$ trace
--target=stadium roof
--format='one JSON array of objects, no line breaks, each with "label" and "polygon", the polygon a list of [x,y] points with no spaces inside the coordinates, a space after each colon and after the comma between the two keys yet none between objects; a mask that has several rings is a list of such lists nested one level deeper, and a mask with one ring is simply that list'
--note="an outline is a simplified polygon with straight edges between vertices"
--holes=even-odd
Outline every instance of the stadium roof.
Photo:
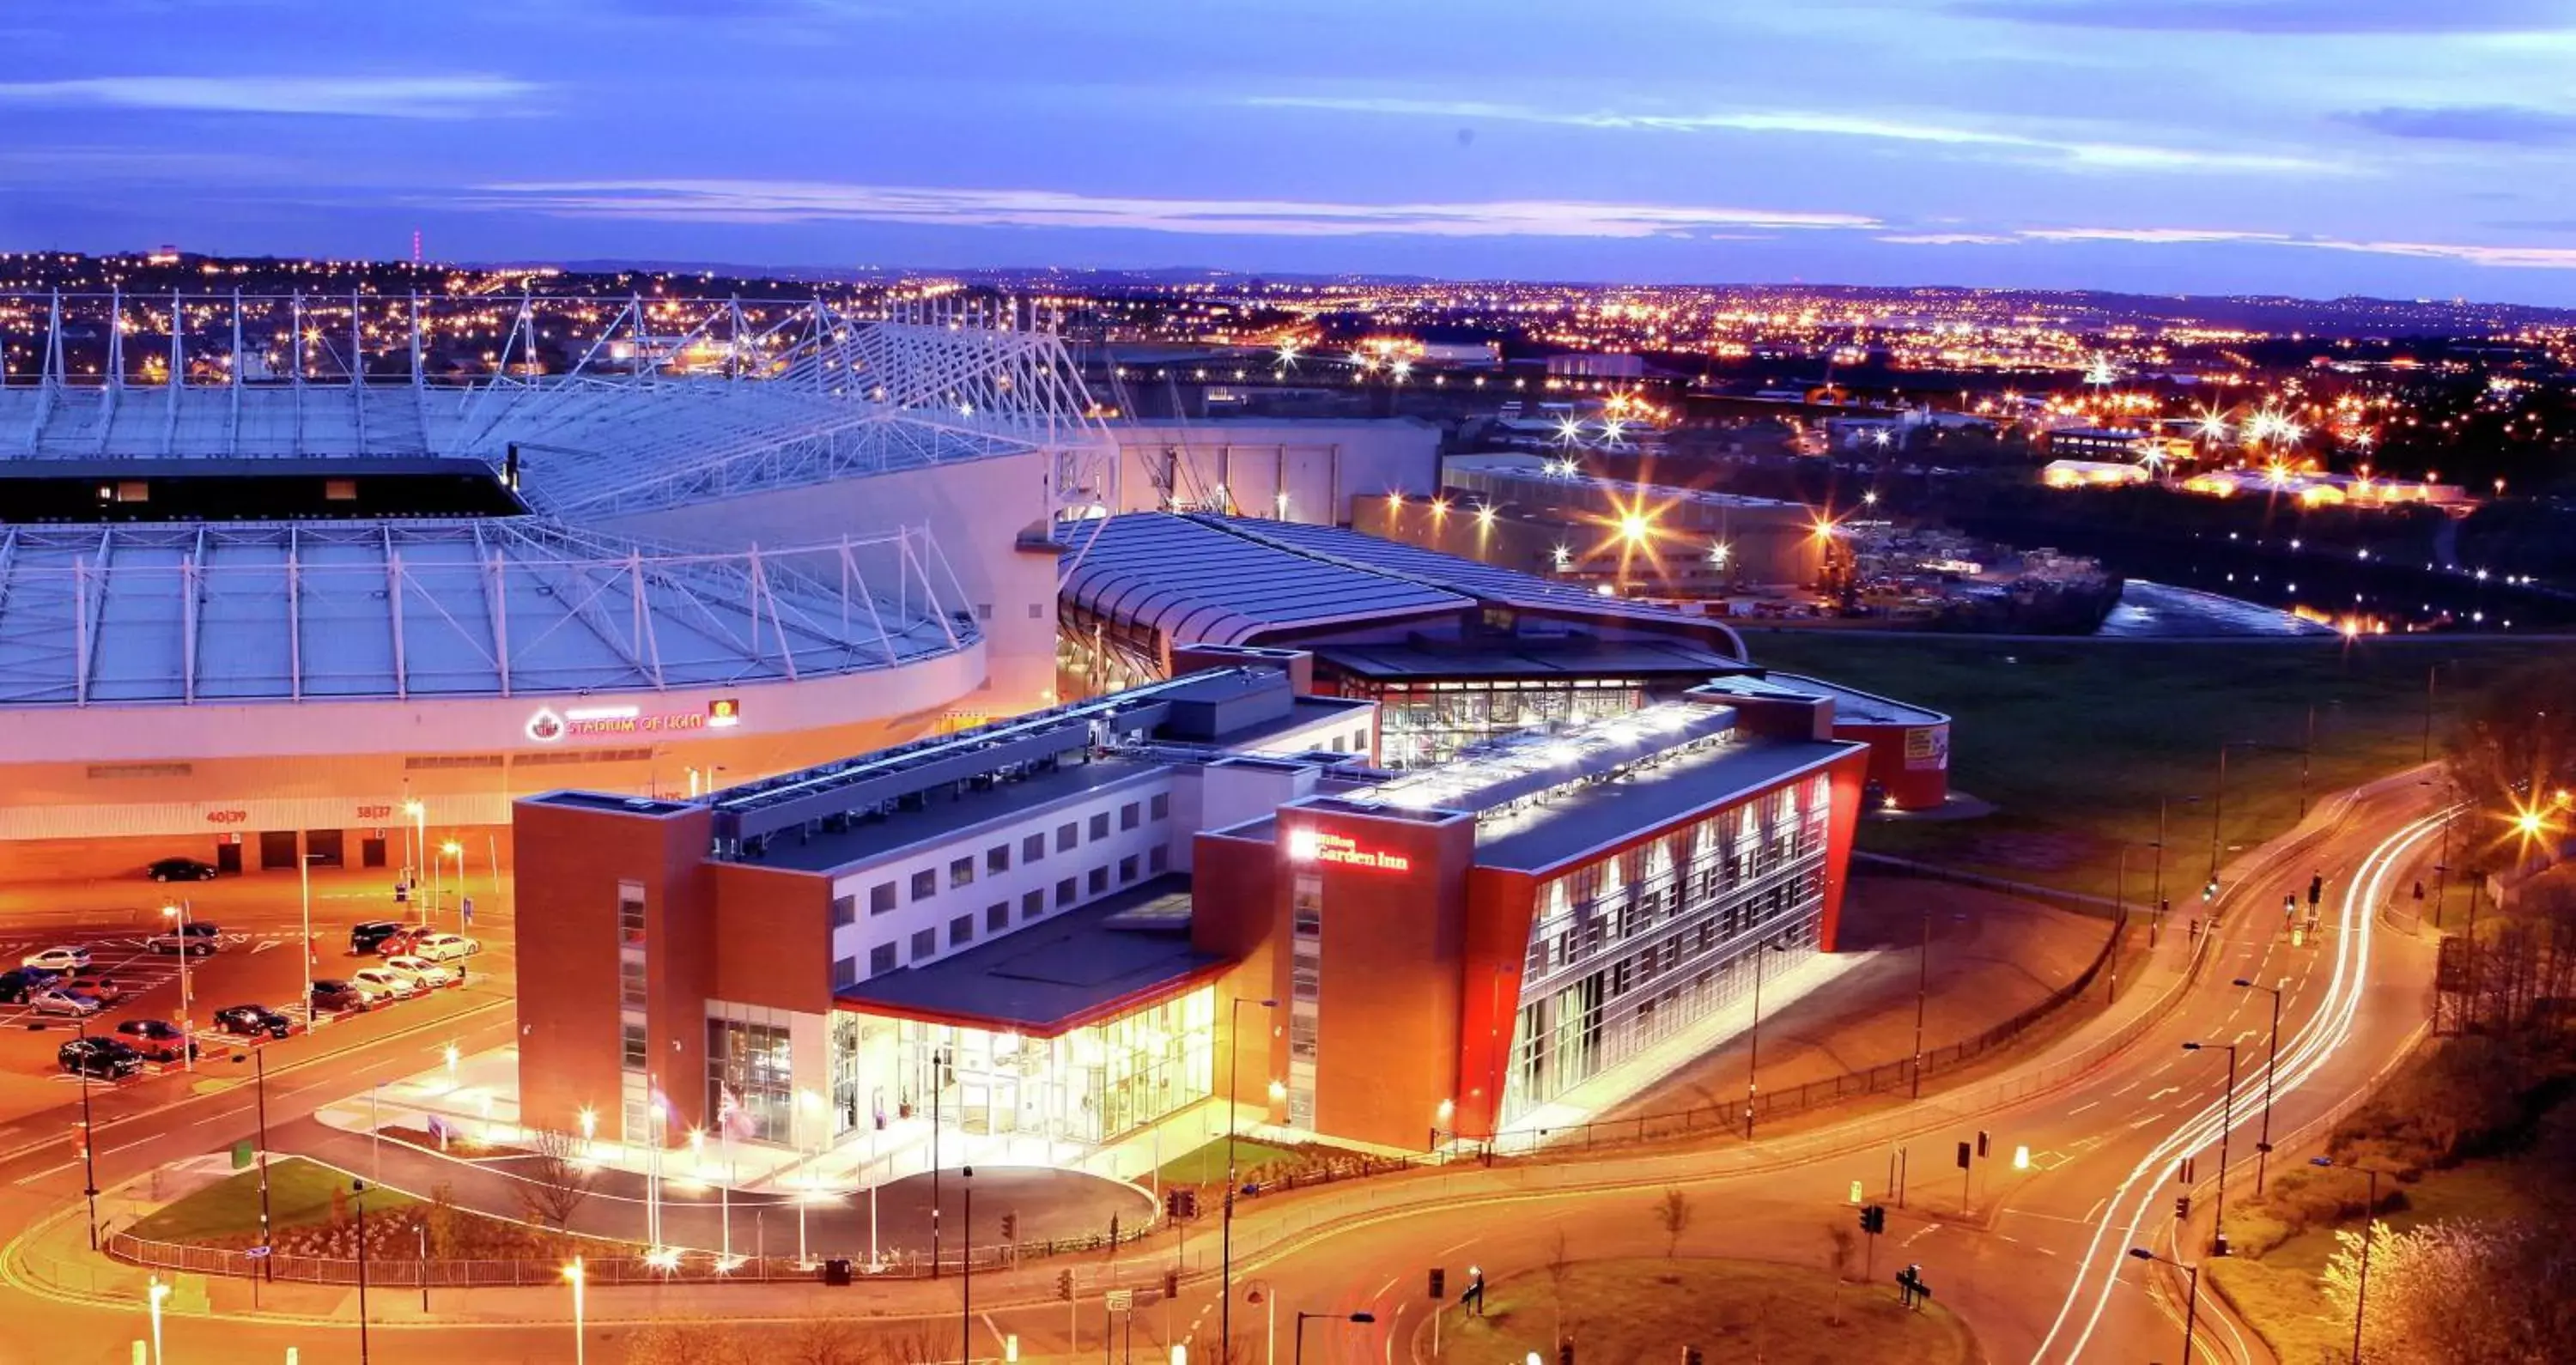
[{"label": "stadium roof", "polygon": [[1240,533],[1228,519],[1140,513],[1074,523],[1066,528],[1064,599],[1104,617],[1152,628],[1176,643],[1243,644],[1266,632],[1341,623],[1390,621],[1460,612],[1475,606],[1471,598],[1355,565],[1306,556]]},{"label": "stadium roof", "polygon": [[1736,659],[1745,656],[1739,639],[1719,623],[1662,607],[1603,596],[1575,586],[1334,527],[1295,522],[1198,514],[1134,513],[1067,526],[1064,589],[1067,601],[1106,617],[1152,628],[1176,643],[1245,644],[1272,633],[1340,623],[1386,623],[1449,614],[1484,605],[1634,625],[1725,642]]},{"label": "stadium roof", "polygon": [[940,602],[919,566],[920,531],[798,552],[690,553],[599,537],[536,519],[0,527],[0,705],[526,695],[717,686],[876,670],[958,650],[978,638],[971,612]]}]

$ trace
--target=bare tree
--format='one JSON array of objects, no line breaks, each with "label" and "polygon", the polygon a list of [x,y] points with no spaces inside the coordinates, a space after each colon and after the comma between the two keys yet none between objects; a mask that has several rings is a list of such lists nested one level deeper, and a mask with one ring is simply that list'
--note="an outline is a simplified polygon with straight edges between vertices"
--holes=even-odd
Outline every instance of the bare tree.
[{"label": "bare tree", "polygon": [[422,1215],[428,1245],[437,1256],[450,1258],[456,1257],[460,1250],[458,1239],[459,1215],[451,1184],[442,1181],[432,1187],[430,1201],[423,1208]]},{"label": "bare tree", "polygon": [[785,1365],[863,1365],[866,1354],[860,1337],[846,1321],[818,1317],[801,1321],[788,1332],[778,1359]]},{"label": "bare tree", "polygon": [[1689,1196],[1678,1188],[1668,1188],[1655,1208],[1657,1221],[1667,1236],[1667,1256],[1669,1260],[1677,1254],[1678,1241],[1691,1224],[1693,1211]]},{"label": "bare tree", "polygon": [[530,1154],[523,1167],[524,1179],[514,1187],[523,1209],[530,1218],[562,1232],[568,1229],[569,1220],[591,1193],[592,1171],[588,1163],[580,1159],[580,1144],[570,1135],[552,1128],[532,1131],[524,1143]]},{"label": "bare tree", "polygon": [[623,1358],[625,1365],[749,1365],[751,1357],[740,1336],[728,1324],[696,1318],[666,1318],[650,1321],[627,1336]]},{"label": "bare tree", "polygon": [[872,1340],[876,1356],[892,1365],[937,1365],[948,1360],[957,1345],[957,1336],[948,1332],[916,1327],[890,1333]]},{"label": "bare tree", "polygon": [[1851,1279],[1851,1268],[1857,1256],[1859,1234],[1848,1224],[1840,1220],[1829,1220],[1825,1227],[1830,1241],[1829,1264],[1839,1280]]},{"label": "bare tree", "polygon": [[1545,1268],[1549,1279],[1554,1316],[1552,1335],[1555,1342],[1561,1344],[1566,1340],[1563,1322],[1563,1313],[1568,1277],[1572,1265],[1566,1233],[1561,1223],[1552,1232]]}]

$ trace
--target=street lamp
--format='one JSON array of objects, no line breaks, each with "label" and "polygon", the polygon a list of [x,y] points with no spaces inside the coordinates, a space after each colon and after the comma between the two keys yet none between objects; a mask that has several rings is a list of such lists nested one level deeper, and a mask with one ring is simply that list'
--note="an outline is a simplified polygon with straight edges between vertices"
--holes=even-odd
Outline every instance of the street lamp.
[{"label": "street lamp", "polygon": [[961,1168],[963,1198],[961,1224],[961,1362],[972,1362],[972,1200],[974,1168],[968,1165]]},{"label": "street lamp", "polygon": [[1356,1325],[1365,1325],[1375,1322],[1374,1314],[1367,1311],[1360,1311],[1348,1314],[1316,1313],[1299,1310],[1295,1316],[1292,1350],[1292,1365],[1302,1365],[1302,1335],[1305,1324],[1309,1319],[1338,1321]]},{"label": "street lamp", "polygon": [[308,852],[299,856],[299,870],[301,917],[301,951],[299,955],[304,993],[298,998],[303,1001],[309,1029],[311,1019],[312,971],[315,956],[312,930],[310,870],[312,862],[321,855]]},{"label": "street lamp", "polygon": [[[426,806],[422,800],[410,799],[403,802],[402,811],[415,822],[415,837],[410,867],[413,900],[419,903],[421,863],[427,861],[429,855],[425,831]],[[426,905],[420,908],[420,925],[426,927],[428,922]]]},{"label": "street lamp", "polygon": [[[2361,1240],[2353,1335],[2350,1359],[2353,1365],[2358,1365],[2361,1360],[2362,1341],[2371,1245],[2375,1231],[2377,1207],[2376,1181],[2384,1173],[2372,1167],[2350,1167],[2368,1178],[2368,1201],[2365,1213],[2365,1226]],[[2310,1164],[2319,1167],[2330,1167],[2334,1164],[2331,1157],[2322,1155],[2310,1158]]]},{"label": "street lamp", "polygon": [[[92,1056],[84,1046],[79,1077],[83,1117],[81,1133],[81,1152],[85,1173],[85,1197],[87,1201],[90,1250],[98,1250],[98,1227],[96,1211],[96,1198],[99,1192],[95,1171],[95,1134],[91,1098]],[[81,1016],[78,1023],[78,1032],[85,1042],[87,1038],[87,1016]],[[183,1047],[190,1045],[183,1039]]]},{"label": "street lamp", "polygon": [[2206,1043],[2199,1041],[2186,1041],[2182,1046],[2186,1050],[2224,1049],[2228,1058],[2226,1088],[2222,1095],[2222,1116],[2220,1165],[2216,1201],[2216,1218],[2212,1254],[2222,1256],[2227,1254],[2224,1214],[2225,1186],[2228,1166],[2229,1136],[2232,1129],[2232,1098],[2237,1072],[2237,1045],[2233,1043]]},{"label": "street lamp", "polygon": [[351,1185],[357,1232],[357,1259],[358,1321],[362,1365],[369,1360],[367,1292],[367,1242],[364,1214],[364,1195],[368,1189],[364,1180],[353,1180]]},{"label": "street lamp", "polygon": [[[179,927],[179,947],[181,998],[181,1023],[187,1042],[193,1043],[193,997],[191,963],[195,945],[191,933],[191,902],[183,898],[173,904],[165,905],[162,910],[165,919],[175,920]],[[194,1048],[190,1047],[183,1051],[183,1068],[191,1073],[194,1069]]]},{"label": "street lamp", "polygon": [[[255,1101],[261,1210],[260,1215],[260,1245],[262,1249],[261,1278],[274,1282],[271,1204],[265,1122],[265,1073],[264,1050],[254,1043],[250,1047],[250,1057],[255,1067]],[[235,1065],[246,1059],[237,1051],[231,1058]]]},{"label": "street lamp", "polygon": [[1751,954],[1753,965],[1752,1016],[1749,1032],[1747,1090],[1745,1110],[1745,1137],[1748,1142],[1754,1138],[1755,1110],[1758,1070],[1759,1027],[1761,1016],[1761,992],[1763,963],[1766,952],[1783,950],[1776,940],[1766,938]]},{"label": "street lamp", "polygon": [[2261,1136],[2258,1141],[2258,1174],[2256,1192],[2258,1199],[2264,1192],[2269,1152],[2273,1149],[2269,1136],[2269,1122],[2273,1105],[2279,1022],[2284,990],[2289,978],[2283,977],[2277,986],[2264,986],[2249,979],[2239,977],[2232,983],[2239,987],[2265,991],[2271,998],[2271,1016],[2265,1070],[2265,1094]]},{"label": "street lamp", "polygon": [[147,1291],[152,1343],[152,1365],[162,1365],[163,1351],[162,1318],[164,1301],[171,1292],[171,1286],[163,1283],[155,1273],[149,1279]]},{"label": "street lamp", "polygon": [[563,1275],[572,1288],[573,1318],[575,1330],[575,1365],[586,1365],[586,1344],[584,1326],[584,1270],[582,1257],[576,1255],[571,1264],[564,1268]]},{"label": "street lamp", "polygon": [[2132,1247],[2130,1253],[2133,1257],[2170,1266],[2185,1272],[2189,1278],[2182,1358],[2187,1363],[2193,1358],[2193,1345],[2196,1326],[2198,1275],[2197,1267],[2158,1256],[2146,1247]]},{"label": "street lamp", "polygon": [[1255,1003],[1262,1009],[1275,1011],[1279,1002],[1273,997],[1251,1002],[1238,995],[1229,1002],[1227,1146],[1226,1182],[1221,1211],[1221,1290],[1220,1355],[1230,1355],[1233,1346],[1230,1327],[1231,1305],[1231,1221],[1239,1181],[1236,1162],[1236,1141],[1238,1125],[1237,1097],[1239,1069],[1240,1007],[1246,1003]]}]

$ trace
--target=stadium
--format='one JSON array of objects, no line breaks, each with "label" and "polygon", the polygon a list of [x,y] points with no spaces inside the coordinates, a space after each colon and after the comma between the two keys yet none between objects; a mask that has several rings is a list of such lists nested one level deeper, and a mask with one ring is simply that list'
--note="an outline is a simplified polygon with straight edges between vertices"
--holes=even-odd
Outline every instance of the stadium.
[{"label": "stadium", "polygon": [[570,785],[681,797],[1052,702],[1058,517],[1085,506],[1110,447],[1057,337],[1028,309],[961,310],[916,301],[864,318],[820,301],[59,296],[8,301],[40,329],[0,343],[0,704],[0,876],[126,876],[174,855],[245,873],[314,865],[413,867],[419,846],[464,829],[506,827],[513,798]]}]

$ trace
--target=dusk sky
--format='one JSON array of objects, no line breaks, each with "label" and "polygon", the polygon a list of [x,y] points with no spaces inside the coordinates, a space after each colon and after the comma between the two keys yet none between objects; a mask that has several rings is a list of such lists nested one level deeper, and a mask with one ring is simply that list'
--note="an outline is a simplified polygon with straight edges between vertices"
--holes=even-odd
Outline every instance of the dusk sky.
[{"label": "dusk sky", "polygon": [[2429,295],[2576,303],[2576,5],[2543,0],[1644,0],[1618,6],[1486,0],[1115,0],[1086,4],[966,0],[11,0],[0,17],[0,247],[402,256],[417,226],[432,258],[469,261],[625,258],[822,266],[1182,266],[1604,280],[1991,284],[2203,292]]}]

